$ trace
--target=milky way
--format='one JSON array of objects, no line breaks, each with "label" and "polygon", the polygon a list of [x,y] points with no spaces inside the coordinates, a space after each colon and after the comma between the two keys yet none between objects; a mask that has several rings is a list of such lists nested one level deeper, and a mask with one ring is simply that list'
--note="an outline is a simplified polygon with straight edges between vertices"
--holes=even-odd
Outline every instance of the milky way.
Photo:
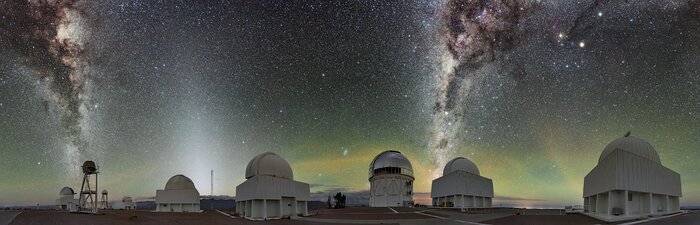
[{"label": "milky way", "polygon": [[245,166],[252,157],[266,151],[275,152],[290,162],[297,180],[310,184],[312,194],[324,200],[331,191],[365,196],[369,187],[367,167],[375,155],[390,148],[401,151],[414,165],[416,202],[430,204],[431,183],[447,160],[459,156],[471,159],[494,184],[494,205],[526,207],[582,205],[583,177],[594,167],[605,145],[629,131],[655,146],[665,167],[681,173],[684,193],[681,205],[700,204],[700,100],[700,0],[654,0],[648,1],[568,0],[390,1],[376,0],[242,1],[42,1],[0,0],[0,205],[52,203],[63,186],[79,187],[81,180],[65,174],[80,172],[75,161],[90,159],[100,164],[100,185],[116,198],[130,196],[137,200],[153,197],[171,176],[181,173],[191,178],[200,191],[210,189],[210,171],[214,170],[214,194],[235,196],[235,186],[244,181]]},{"label": "milky way", "polygon": [[83,8],[83,2],[77,1],[3,1],[0,5],[0,14],[5,21],[2,25],[1,34],[10,41],[15,53],[21,56],[21,62],[36,72],[42,82],[46,84],[55,97],[50,100],[44,100],[44,110],[50,110],[48,104],[55,104],[59,109],[60,124],[64,128],[65,136],[68,141],[65,151],[66,162],[69,169],[77,166],[80,159],[80,154],[88,150],[89,146],[84,133],[83,121],[86,111],[84,104],[86,97],[86,81],[89,69],[86,64],[86,50],[87,40],[85,28],[87,24]]},{"label": "milky way", "polygon": [[442,13],[443,23],[441,34],[444,43],[441,61],[441,70],[438,75],[437,98],[434,108],[433,137],[431,146],[436,162],[436,167],[433,171],[433,176],[438,176],[443,166],[454,152],[455,142],[460,142],[459,137],[460,133],[463,129],[465,107],[470,107],[468,100],[470,94],[473,90],[473,86],[486,76],[496,71],[480,71],[484,66],[497,60],[501,52],[510,49],[517,43],[519,36],[524,34],[518,31],[518,26],[522,19],[531,9],[533,5],[532,1],[522,0],[451,0],[445,5]]}]

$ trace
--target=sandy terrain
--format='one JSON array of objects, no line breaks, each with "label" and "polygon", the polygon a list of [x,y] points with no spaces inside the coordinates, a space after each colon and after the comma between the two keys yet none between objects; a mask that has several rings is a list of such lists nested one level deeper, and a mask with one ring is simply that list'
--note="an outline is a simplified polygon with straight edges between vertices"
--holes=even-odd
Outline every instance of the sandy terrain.
[{"label": "sandy terrain", "polygon": [[482,221],[481,223],[497,225],[506,225],[504,224],[513,225],[559,225],[563,224],[572,225],[583,225],[604,224],[604,222],[589,217],[584,215],[576,214],[574,215],[518,215],[501,218],[493,220],[486,221]]},{"label": "sandy terrain", "polygon": [[330,219],[364,220],[376,220],[399,219],[428,219],[432,217],[414,213],[417,210],[409,208],[396,208],[397,213],[388,208],[346,208],[344,209],[321,209],[311,212],[314,214],[313,218]]},{"label": "sandy terrain", "polygon": [[[447,225],[456,224],[531,225],[556,225],[560,224],[583,225],[605,224],[607,223],[579,214],[569,215],[561,214],[559,210],[526,210],[524,215],[514,215],[519,211],[515,209],[493,209],[464,212],[452,209],[418,208],[348,208],[346,209],[319,209],[312,212],[313,216],[292,220],[287,219],[263,221],[252,221],[240,218],[232,218],[214,211],[208,211],[200,213],[158,213],[141,210],[128,211],[124,210],[109,210],[103,211],[104,215],[76,214],[59,211],[25,211],[15,217],[13,221],[8,224],[16,225],[54,224],[59,225],[87,224],[92,225],[133,224],[175,225],[202,224],[214,225],[223,224],[251,224],[259,225],[263,224],[280,225],[284,224],[297,225],[346,224],[400,224],[404,225],[443,224]],[[700,225],[700,211],[668,218],[662,218],[642,224],[665,224]],[[7,218],[14,216],[18,212],[10,212],[6,214]],[[4,214],[0,214],[0,219],[4,218]]]},{"label": "sandy terrain", "polygon": [[196,225],[205,224],[209,225],[230,224],[253,224],[258,225],[263,224],[280,225],[284,224],[295,225],[320,225],[324,223],[308,221],[291,220],[287,219],[281,220],[272,220],[262,223],[259,221],[251,221],[240,218],[230,218],[214,211],[207,211],[200,213],[158,213],[146,211],[106,210],[103,215],[75,214],[57,211],[25,211],[15,218],[11,225],[36,225],[43,224],[66,225],[84,224],[97,225],[145,224],[154,225]]}]

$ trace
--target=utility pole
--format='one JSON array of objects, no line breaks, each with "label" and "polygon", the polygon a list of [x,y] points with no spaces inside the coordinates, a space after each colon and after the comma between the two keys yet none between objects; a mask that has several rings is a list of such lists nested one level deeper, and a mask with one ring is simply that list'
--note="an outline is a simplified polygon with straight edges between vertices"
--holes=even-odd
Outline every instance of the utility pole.
[{"label": "utility pole", "polygon": [[211,172],[211,181],[210,198],[211,202],[210,207],[210,209],[214,209],[213,205],[214,201],[213,192],[213,173],[214,173],[212,169]]}]

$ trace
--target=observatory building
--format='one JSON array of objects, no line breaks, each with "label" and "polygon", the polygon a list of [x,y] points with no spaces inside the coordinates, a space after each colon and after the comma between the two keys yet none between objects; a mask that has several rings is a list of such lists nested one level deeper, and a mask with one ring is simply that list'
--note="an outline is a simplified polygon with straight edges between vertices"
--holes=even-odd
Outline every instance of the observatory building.
[{"label": "observatory building", "polygon": [[293,173],[291,167],[287,161],[276,154],[271,152],[265,152],[255,157],[248,163],[245,174],[247,180],[236,187],[236,212],[247,219],[256,220],[276,219],[292,217],[298,215],[308,215],[308,201],[310,198],[310,189],[308,184],[293,180]]},{"label": "observatory building", "polygon": [[201,212],[200,205],[200,196],[191,179],[183,175],[175,175],[167,181],[164,190],[156,190],[156,211],[161,212]]},{"label": "observatory building", "polygon": [[75,199],[74,195],[76,194],[72,188],[68,187],[63,187],[59,193],[59,197],[56,201],[56,203],[57,209],[62,210],[76,211],[78,206],[78,199]]},{"label": "observatory building", "polygon": [[461,157],[457,157],[447,163],[443,171],[443,176],[433,180],[431,189],[432,205],[442,207],[467,208],[487,208],[492,206],[493,188],[492,180],[481,176],[477,166],[468,159]]},{"label": "observatory building", "polygon": [[117,202],[115,202],[112,206],[113,209],[117,209],[132,210],[137,209],[136,204],[132,199],[132,198],[128,196],[124,196],[121,201]]},{"label": "observatory building", "polygon": [[629,132],[623,136],[613,141],[605,147],[599,158],[597,166],[585,176],[583,189],[584,209],[588,215],[607,221],[615,221],[649,215],[666,214],[680,211],[679,199],[682,195],[681,188],[680,175],[662,165],[658,153],[648,142],[633,136]]},{"label": "observatory building", "polygon": [[369,207],[405,207],[413,205],[413,183],[414,179],[411,162],[405,156],[398,151],[392,150],[388,150],[377,155],[369,165],[370,199]]},{"label": "observatory building", "polygon": [[[94,161],[85,161],[81,167],[83,174],[83,180],[79,194],[79,202],[77,211],[85,213],[99,214],[98,205],[97,193],[98,187],[98,178],[99,168]],[[94,180],[91,178],[94,177]]]}]

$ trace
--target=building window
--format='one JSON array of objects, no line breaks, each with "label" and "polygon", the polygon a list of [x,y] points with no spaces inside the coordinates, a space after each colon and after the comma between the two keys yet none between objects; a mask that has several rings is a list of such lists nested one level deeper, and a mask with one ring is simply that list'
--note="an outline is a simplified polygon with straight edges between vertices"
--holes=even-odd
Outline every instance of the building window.
[{"label": "building window", "polygon": [[380,168],[373,170],[373,174],[375,175],[388,174],[402,174],[402,169],[398,167],[383,167],[385,168]]},{"label": "building window", "polygon": [[633,199],[633,194],[632,193],[628,193],[628,201],[632,201]]}]

